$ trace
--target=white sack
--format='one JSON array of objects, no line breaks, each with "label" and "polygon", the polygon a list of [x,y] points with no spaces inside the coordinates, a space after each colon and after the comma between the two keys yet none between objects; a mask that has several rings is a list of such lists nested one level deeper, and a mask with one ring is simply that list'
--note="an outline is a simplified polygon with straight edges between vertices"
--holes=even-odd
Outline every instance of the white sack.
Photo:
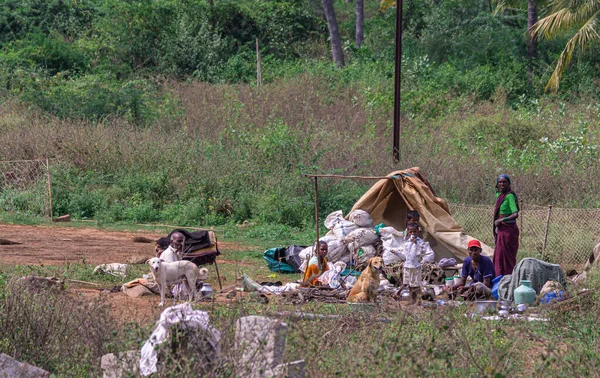
[{"label": "white sack", "polygon": [[403,253],[404,247],[406,241],[403,236],[403,232],[398,231],[392,227],[384,227],[379,230],[383,248],[383,253],[382,257],[383,259],[384,265],[388,265],[403,262],[406,258]]},{"label": "white sack", "polygon": [[352,211],[348,216],[348,220],[354,223],[360,227],[366,228],[370,228],[374,227],[373,222],[373,220],[369,213],[363,210],[359,209]]},{"label": "white sack", "polygon": [[333,212],[327,216],[324,222],[325,227],[329,230],[330,230],[337,224],[343,221],[345,221],[342,210],[338,210],[338,211]]},{"label": "white sack", "polygon": [[[343,240],[335,240],[328,243],[328,249],[327,260],[332,263],[343,260],[343,257],[349,254],[347,247]],[[345,260],[343,261],[347,262],[350,260]]]},{"label": "white sack", "polygon": [[354,246],[363,247],[361,246],[371,245],[375,243],[379,239],[377,235],[373,229],[367,228],[358,228],[350,233],[344,237],[344,242],[347,244],[354,243]]},{"label": "white sack", "polygon": [[359,264],[367,263],[369,259],[376,256],[376,250],[374,246],[372,245],[366,245],[368,246],[363,246],[359,248],[357,259],[357,264],[361,265]]},{"label": "white sack", "polygon": [[348,235],[355,230],[359,228],[355,223],[345,220],[343,220],[335,225],[332,230],[333,234],[336,238],[341,239]]}]

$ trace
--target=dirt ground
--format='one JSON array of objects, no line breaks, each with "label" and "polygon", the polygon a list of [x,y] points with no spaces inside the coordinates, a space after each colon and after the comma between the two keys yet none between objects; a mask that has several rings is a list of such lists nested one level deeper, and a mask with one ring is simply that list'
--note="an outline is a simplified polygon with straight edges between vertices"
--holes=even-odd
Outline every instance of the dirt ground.
[{"label": "dirt ground", "polygon": [[[143,232],[138,233],[107,231],[89,228],[77,228],[67,227],[61,228],[53,227],[14,225],[0,224],[0,238],[22,244],[6,245],[0,245],[0,264],[19,265],[29,264],[62,265],[68,262],[79,262],[84,258],[89,265],[118,262],[126,262],[133,256],[154,256],[154,243],[137,243],[132,240],[137,236],[142,236],[153,240],[167,235]],[[233,243],[219,241],[219,249],[237,249]]]},{"label": "dirt ground", "polygon": [[[118,262],[128,262],[132,256],[154,257],[154,243],[139,243],[132,241],[135,236],[142,236],[153,240],[166,235],[140,231],[140,233],[107,231],[89,228],[31,226],[0,224],[0,238],[21,244],[5,245],[0,245],[0,265],[61,265],[71,262],[79,262],[84,258],[89,265]],[[75,294],[90,298],[100,295],[106,295],[112,306],[115,317],[121,322],[125,322],[133,320],[145,324],[156,321],[162,309],[157,306],[160,301],[159,296],[145,296],[137,298],[131,298],[121,292],[109,294],[100,290],[109,288],[95,288],[90,285],[70,284],[69,289]],[[239,249],[239,244],[219,241],[219,249]],[[218,264],[234,264],[234,262],[226,259],[217,259]],[[167,305],[171,304],[169,298]],[[224,296],[219,301],[225,300]]]}]

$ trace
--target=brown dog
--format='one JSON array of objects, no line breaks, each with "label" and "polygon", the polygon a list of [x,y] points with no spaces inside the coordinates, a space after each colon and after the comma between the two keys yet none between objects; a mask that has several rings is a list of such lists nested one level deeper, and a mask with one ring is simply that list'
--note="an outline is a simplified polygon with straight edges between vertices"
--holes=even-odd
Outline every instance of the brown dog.
[{"label": "brown dog", "polygon": [[356,283],[352,288],[347,298],[347,302],[368,302],[371,300],[376,303],[380,281],[380,274],[383,266],[382,257],[373,257],[368,260],[368,265],[362,272]]}]

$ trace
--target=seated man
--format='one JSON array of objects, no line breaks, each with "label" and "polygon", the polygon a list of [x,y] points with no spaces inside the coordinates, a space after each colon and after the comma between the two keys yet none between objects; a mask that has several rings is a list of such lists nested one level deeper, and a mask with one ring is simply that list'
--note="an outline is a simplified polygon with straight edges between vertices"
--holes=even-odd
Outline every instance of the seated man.
[{"label": "seated man", "polygon": [[[495,271],[493,263],[489,257],[481,255],[482,250],[480,241],[474,239],[468,243],[469,257],[465,258],[462,269],[460,282],[450,288],[451,294],[460,294],[467,293],[469,298],[483,298],[487,299],[491,297],[492,280],[495,278]],[[465,286],[467,277],[471,277],[473,283],[469,286]]]},{"label": "seated man", "polygon": [[309,261],[303,276],[302,283],[303,286],[316,285],[320,285],[318,279],[325,271],[329,270],[327,259],[325,258],[328,252],[328,247],[327,243],[323,241],[318,241],[318,249],[315,255]]},{"label": "seated man", "polygon": [[178,232],[174,232],[171,236],[170,241],[170,246],[161,253],[160,258],[166,262],[174,262],[182,260],[183,249],[182,251],[184,239],[184,235]]}]

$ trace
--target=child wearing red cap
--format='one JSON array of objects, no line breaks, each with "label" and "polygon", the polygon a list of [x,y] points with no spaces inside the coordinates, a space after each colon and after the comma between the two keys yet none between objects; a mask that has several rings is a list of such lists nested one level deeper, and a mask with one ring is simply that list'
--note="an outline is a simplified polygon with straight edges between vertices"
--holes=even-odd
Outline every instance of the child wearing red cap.
[{"label": "child wearing red cap", "polygon": [[[451,288],[452,292],[457,291],[460,293],[468,292],[478,297],[482,297],[487,298],[491,297],[492,280],[495,278],[495,271],[493,263],[489,257],[480,255],[482,251],[481,244],[478,240],[474,239],[468,242],[469,257],[464,258],[460,282]],[[465,287],[467,277],[471,277],[472,282],[471,286]]]}]

